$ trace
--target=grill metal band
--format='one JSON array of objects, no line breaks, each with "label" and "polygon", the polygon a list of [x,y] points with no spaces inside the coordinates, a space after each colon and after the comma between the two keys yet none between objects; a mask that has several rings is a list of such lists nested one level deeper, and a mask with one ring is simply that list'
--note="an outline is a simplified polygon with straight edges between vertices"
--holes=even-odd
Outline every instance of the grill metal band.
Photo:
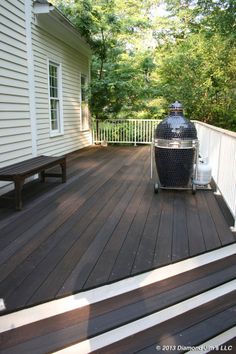
[{"label": "grill metal band", "polygon": [[173,149],[190,149],[197,148],[198,146],[198,140],[188,140],[180,139],[174,138],[176,139],[169,139],[171,140],[165,139],[155,139],[154,141],[154,145],[155,147]]}]

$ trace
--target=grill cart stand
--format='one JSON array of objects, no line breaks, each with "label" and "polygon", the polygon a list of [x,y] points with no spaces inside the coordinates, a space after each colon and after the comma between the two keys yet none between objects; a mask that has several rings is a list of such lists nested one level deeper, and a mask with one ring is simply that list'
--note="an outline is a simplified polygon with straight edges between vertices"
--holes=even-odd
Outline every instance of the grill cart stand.
[{"label": "grill cart stand", "polygon": [[[155,157],[157,153],[158,155],[158,150],[166,155],[172,154],[176,158],[180,157],[179,152],[185,155],[189,153],[193,156],[192,162],[192,166],[188,164],[188,166],[192,172],[186,184],[186,175],[185,178],[185,182],[182,186],[180,181],[174,181],[171,176],[167,177],[169,180],[172,179],[172,183],[168,183],[164,185],[160,182],[160,178],[155,177],[154,186],[154,192],[158,193],[159,189],[164,189],[187,190],[192,190],[192,194],[195,194],[197,189],[196,181],[196,177],[199,160],[199,144],[197,139],[193,140],[187,140],[173,139],[169,140],[163,139],[154,139],[151,145],[150,153],[151,165],[151,180],[155,175]],[[177,160],[175,166],[178,169],[184,168],[183,165],[187,165]],[[170,173],[175,174],[174,170],[170,169]]]}]

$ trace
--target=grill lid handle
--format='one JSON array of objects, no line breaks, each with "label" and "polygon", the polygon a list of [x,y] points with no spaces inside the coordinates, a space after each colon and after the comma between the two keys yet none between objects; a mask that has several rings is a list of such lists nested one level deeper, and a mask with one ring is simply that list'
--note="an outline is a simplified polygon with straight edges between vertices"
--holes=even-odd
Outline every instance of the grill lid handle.
[{"label": "grill lid handle", "polygon": [[170,107],[170,113],[182,113],[183,115],[183,107],[181,103],[177,101],[173,102],[175,103],[170,104],[169,109]]}]

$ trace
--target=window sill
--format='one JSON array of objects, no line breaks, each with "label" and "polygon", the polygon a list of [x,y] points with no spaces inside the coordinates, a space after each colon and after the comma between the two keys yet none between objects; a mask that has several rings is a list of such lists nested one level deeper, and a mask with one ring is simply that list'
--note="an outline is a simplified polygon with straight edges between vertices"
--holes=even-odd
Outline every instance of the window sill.
[{"label": "window sill", "polygon": [[53,133],[55,132],[50,132],[50,136],[49,134],[50,138],[59,137],[64,135],[65,134],[61,132],[55,133],[57,132]]}]

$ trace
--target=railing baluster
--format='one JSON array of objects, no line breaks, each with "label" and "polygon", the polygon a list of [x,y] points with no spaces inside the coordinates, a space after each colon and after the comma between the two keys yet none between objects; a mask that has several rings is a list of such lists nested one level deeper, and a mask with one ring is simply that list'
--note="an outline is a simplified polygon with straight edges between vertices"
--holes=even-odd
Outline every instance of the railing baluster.
[{"label": "railing baluster", "polygon": [[147,144],[145,143],[151,144],[153,137],[153,131],[154,127],[158,124],[159,120],[146,119],[137,119],[117,120],[106,120],[102,122],[100,121],[98,124],[94,123],[93,132],[93,140],[96,144],[104,140],[108,142],[117,143],[133,143],[135,146],[139,143]]}]

